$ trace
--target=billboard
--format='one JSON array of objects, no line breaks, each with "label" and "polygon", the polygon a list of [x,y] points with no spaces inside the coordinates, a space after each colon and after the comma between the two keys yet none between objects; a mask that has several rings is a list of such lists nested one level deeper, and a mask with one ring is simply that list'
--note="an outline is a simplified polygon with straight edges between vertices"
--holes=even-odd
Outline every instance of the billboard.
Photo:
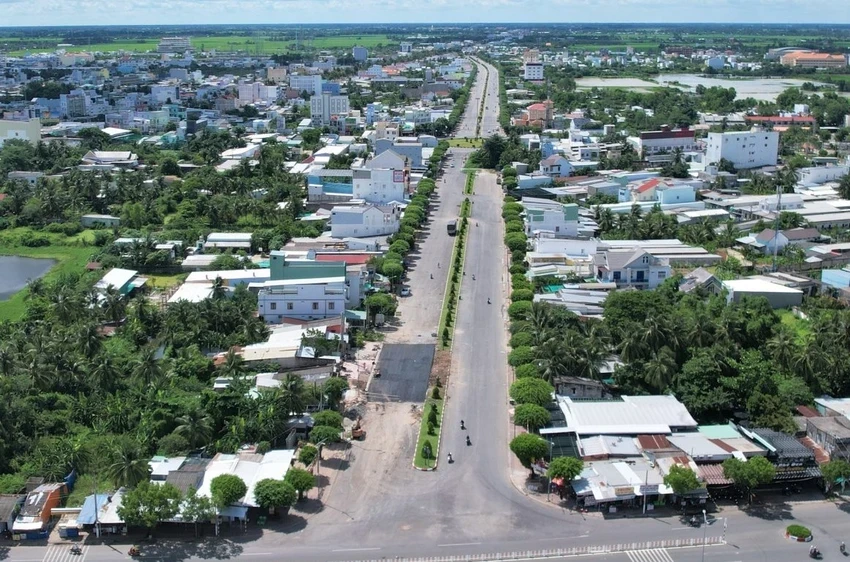
[{"label": "billboard", "polygon": [[404,171],[402,170],[394,170],[393,173],[393,182],[396,183],[400,183],[404,182]]}]

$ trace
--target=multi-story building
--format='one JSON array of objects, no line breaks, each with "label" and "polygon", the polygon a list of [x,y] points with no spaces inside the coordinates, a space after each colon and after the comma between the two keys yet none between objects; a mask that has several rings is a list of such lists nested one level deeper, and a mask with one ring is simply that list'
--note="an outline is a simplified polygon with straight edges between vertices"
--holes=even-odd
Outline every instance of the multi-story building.
[{"label": "multi-story building", "polygon": [[346,262],[328,262],[305,259],[287,259],[285,253],[280,251],[272,251],[270,258],[270,279],[262,284],[258,294],[258,308],[260,317],[268,323],[280,323],[286,318],[313,320],[343,315],[348,298]]},{"label": "multi-story building", "polygon": [[405,159],[391,150],[387,150],[367,162],[360,168],[353,169],[352,190],[352,197],[372,204],[384,204],[404,201],[407,182],[407,174],[405,168]]},{"label": "multi-story building", "polygon": [[313,75],[290,75],[289,80],[289,85],[290,89],[300,92],[306,92],[311,95],[315,95],[322,92],[322,77],[318,74]]},{"label": "multi-story building", "polygon": [[667,259],[655,257],[643,249],[610,249],[596,254],[597,278],[603,282],[615,283],[619,287],[632,287],[640,289],[654,289],[666,279],[671,276],[671,268]]},{"label": "multi-story building", "polygon": [[336,238],[356,238],[391,235],[399,230],[401,213],[397,205],[372,205],[368,204],[353,206],[336,206],[332,208],[330,221],[331,227],[331,235]]},{"label": "multi-story building", "polygon": [[30,119],[26,120],[0,120],[0,147],[2,147],[5,141],[15,139],[27,141],[33,144],[37,144],[41,137],[41,123],[39,119]]},{"label": "multi-story building", "polygon": [[523,79],[530,81],[540,81],[544,79],[544,71],[543,64],[538,62],[526,62],[524,66],[524,70]]},{"label": "multi-story building", "polygon": [[636,152],[645,159],[653,162],[673,159],[675,150],[688,151],[698,150],[694,131],[686,127],[679,129],[673,129],[663,125],[660,131],[643,131],[637,137],[628,137],[628,142],[634,146]]},{"label": "multi-story building", "polygon": [[330,123],[332,118],[348,114],[350,110],[348,95],[333,95],[327,92],[322,92],[321,94],[315,95],[310,99],[311,117],[314,125],[326,125]]},{"label": "multi-story building", "polygon": [[273,67],[267,69],[266,74],[266,78],[270,81],[276,84],[281,84],[285,81],[287,76],[287,72],[286,68],[282,67]]},{"label": "multi-story building", "polygon": [[821,53],[806,51],[793,51],[780,57],[780,63],[785,66],[804,68],[842,68],[847,67],[848,63],[847,57],[842,54],[835,54]]},{"label": "multi-story building", "polygon": [[355,60],[359,62],[365,62],[368,58],[368,51],[365,47],[359,46],[355,46],[352,50],[352,56]]},{"label": "multi-story building", "polygon": [[179,99],[179,94],[178,87],[173,84],[160,84],[151,86],[151,97],[154,102],[158,104],[173,103],[177,102]]},{"label": "multi-story building", "polygon": [[67,118],[82,117],[87,115],[86,104],[86,95],[79,90],[76,90],[68,94],[60,94],[60,112],[62,116]]},{"label": "multi-story building", "polygon": [[523,197],[521,203],[524,208],[524,219],[526,235],[530,236],[539,231],[552,232],[558,238],[577,236],[579,227],[578,204],[566,204],[544,199]]},{"label": "multi-story building", "polygon": [[402,42],[399,46],[399,52],[403,54],[408,54],[412,52],[413,45],[409,42]]},{"label": "multi-story building", "polygon": [[183,53],[187,51],[191,51],[192,49],[190,38],[186,37],[165,37],[160,40],[157,50],[160,53]]},{"label": "multi-story building", "polygon": [[779,133],[774,131],[754,130],[750,132],[735,132],[709,133],[705,159],[707,164],[717,164],[722,160],[730,161],[738,169],[749,169],[776,165],[778,157]]}]

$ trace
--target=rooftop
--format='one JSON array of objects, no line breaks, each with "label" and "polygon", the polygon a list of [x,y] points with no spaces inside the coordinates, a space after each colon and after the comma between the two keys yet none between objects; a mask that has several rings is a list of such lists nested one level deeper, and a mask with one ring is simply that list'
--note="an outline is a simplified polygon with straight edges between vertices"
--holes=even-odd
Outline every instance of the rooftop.
[{"label": "rooftop", "polygon": [[595,401],[583,401],[575,402],[568,397],[559,396],[558,401],[567,421],[568,428],[580,435],[607,434],[631,435],[646,434],[670,434],[673,428],[689,428],[696,429],[697,424],[683,404],[674,397],[669,395],[657,396],[624,396],[619,400]]}]

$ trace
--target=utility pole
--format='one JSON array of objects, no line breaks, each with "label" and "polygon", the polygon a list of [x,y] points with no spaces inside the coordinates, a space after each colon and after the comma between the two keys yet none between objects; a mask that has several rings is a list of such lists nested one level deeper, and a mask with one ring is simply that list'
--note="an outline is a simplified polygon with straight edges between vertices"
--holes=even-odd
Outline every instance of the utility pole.
[{"label": "utility pole", "polygon": [[772,270],[774,273],[777,269],[778,239],[781,211],[781,203],[782,187],[781,182],[777,181],[776,188],[777,203],[776,216],[774,222],[773,249]]}]

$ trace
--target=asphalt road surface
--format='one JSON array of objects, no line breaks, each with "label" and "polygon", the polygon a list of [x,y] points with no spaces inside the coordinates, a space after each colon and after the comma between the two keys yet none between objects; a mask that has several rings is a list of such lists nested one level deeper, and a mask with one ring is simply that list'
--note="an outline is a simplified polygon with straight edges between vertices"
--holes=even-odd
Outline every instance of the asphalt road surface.
[{"label": "asphalt road surface", "polygon": [[385,344],[379,357],[378,368],[381,376],[373,378],[369,388],[372,401],[381,395],[405,402],[420,402],[425,399],[435,348],[434,344],[423,344]]},{"label": "asphalt road surface", "polygon": [[[839,560],[838,543],[850,537],[849,505],[820,502],[771,506],[745,512],[730,508],[716,516],[728,519],[727,545],[705,548],[655,549],[650,541],[721,536],[721,524],[695,530],[672,516],[608,520],[597,514],[580,514],[528,499],[509,480],[508,420],[505,309],[508,284],[500,209],[503,196],[492,173],[481,171],[476,179],[463,283],[456,332],[439,469],[430,473],[411,469],[416,427],[415,419],[405,420],[405,403],[385,405],[397,411],[382,418],[387,431],[395,429],[399,437],[382,442],[371,438],[352,444],[350,462],[328,488],[317,514],[287,517],[291,525],[282,532],[267,532],[236,539],[154,545],[143,550],[142,560],[178,561],[245,558],[259,562],[296,561],[311,562],[426,558],[448,560],[452,557],[634,543],[633,552],[579,557],[607,562],[789,562],[807,559],[807,545],[790,542],[783,537],[784,527],[793,521],[811,528],[826,560]],[[386,336],[389,343],[425,343],[436,328],[453,239],[445,234],[445,227],[463,199],[463,176],[459,161],[471,152],[453,149],[455,168],[448,167],[438,192],[438,204],[409,277],[414,296],[402,299],[399,312],[404,324]],[[67,546],[20,545],[0,547],[0,560],[19,562],[94,562],[128,559],[125,546],[87,545],[81,556],[71,556]],[[498,109],[495,69],[491,69],[482,134],[496,122]],[[477,127],[476,95],[457,135]],[[485,73],[480,71],[475,88],[480,103]],[[456,461],[450,465],[444,462],[445,453],[452,452]],[[462,418],[469,430],[459,430]],[[468,433],[473,445],[464,445]]]}]

